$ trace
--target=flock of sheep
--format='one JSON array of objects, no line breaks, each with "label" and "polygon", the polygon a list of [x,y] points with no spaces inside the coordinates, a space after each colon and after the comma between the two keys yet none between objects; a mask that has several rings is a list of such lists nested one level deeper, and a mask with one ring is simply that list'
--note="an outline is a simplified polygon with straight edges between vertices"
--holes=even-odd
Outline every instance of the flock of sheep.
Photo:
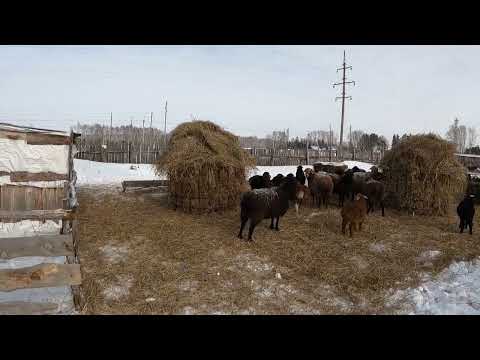
[{"label": "flock of sheep", "polygon": [[[382,216],[384,216],[384,207],[385,185],[380,181],[381,175],[375,166],[369,173],[356,167],[346,171],[340,170],[331,173],[309,169],[303,170],[302,166],[298,166],[296,175],[289,174],[285,177],[280,173],[272,179],[267,171],[262,176],[256,175],[249,179],[251,190],[243,194],[241,200],[241,225],[238,237],[243,239],[243,230],[248,220],[250,221],[248,240],[252,241],[252,235],[256,225],[264,219],[271,218],[270,228],[278,231],[279,218],[285,214],[289,206],[289,201],[294,201],[297,213],[300,204],[309,202],[313,205],[328,207],[329,200],[333,193],[338,195],[342,218],[342,230],[343,234],[348,224],[351,237],[355,228],[360,229],[367,214],[374,210],[375,205],[379,204],[382,210]],[[345,197],[351,198],[351,202],[344,203]]]},{"label": "flock of sheep", "polygon": [[[367,214],[374,211],[376,204],[380,205],[382,212],[382,216],[385,216],[384,206],[385,192],[385,184],[381,181],[382,175],[374,165],[369,172],[360,169],[356,166],[349,170],[338,169],[334,172],[315,171],[311,169],[303,170],[302,166],[298,166],[296,175],[289,174],[285,177],[280,173],[272,179],[267,171],[262,176],[256,175],[249,179],[251,190],[242,194],[241,201],[241,224],[238,237],[243,239],[243,230],[249,219],[250,225],[248,235],[248,241],[253,241],[252,237],[255,227],[264,219],[271,218],[270,229],[278,231],[279,218],[285,214],[289,207],[289,202],[294,202],[297,214],[300,204],[308,202],[320,208],[322,204],[327,208],[331,194],[337,194],[341,211],[342,223],[341,228],[344,235],[348,224],[351,238],[354,231],[360,231]],[[472,195],[467,191],[464,198],[457,207],[457,213],[460,219],[460,233],[467,227],[472,235],[473,219],[475,212]],[[351,200],[345,203],[345,197]]]}]

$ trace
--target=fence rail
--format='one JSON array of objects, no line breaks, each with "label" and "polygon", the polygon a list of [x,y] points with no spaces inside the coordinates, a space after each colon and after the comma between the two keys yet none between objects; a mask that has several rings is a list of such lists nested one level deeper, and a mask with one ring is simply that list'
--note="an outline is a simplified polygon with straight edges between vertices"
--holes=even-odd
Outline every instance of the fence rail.
[{"label": "fence rail", "polygon": [[[81,159],[103,162],[118,163],[137,163],[150,164],[156,162],[163,152],[163,146],[155,144],[150,144],[143,147],[140,145],[129,143],[125,141],[117,142],[106,146],[83,143],[80,141],[77,147],[77,151],[76,158]],[[288,149],[249,148],[245,150],[254,157],[258,166],[287,166],[312,164],[321,161],[331,161],[335,162],[340,160],[335,151],[321,150],[308,150],[308,155],[306,149]],[[381,159],[383,154],[379,153],[345,153],[342,160],[354,160],[374,163],[378,163]]]}]

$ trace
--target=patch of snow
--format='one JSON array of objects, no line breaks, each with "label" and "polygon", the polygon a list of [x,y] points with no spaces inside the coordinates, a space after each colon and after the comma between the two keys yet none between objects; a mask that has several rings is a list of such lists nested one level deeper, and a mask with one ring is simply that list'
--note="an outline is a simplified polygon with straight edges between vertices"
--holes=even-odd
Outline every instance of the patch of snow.
[{"label": "patch of snow", "polygon": [[[255,175],[261,175],[265,172],[268,172],[272,178],[279,174],[286,176],[290,173],[294,174],[295,175],[297,170],[297,166],[257,166],[257,168],[252,170],[247,176],[247,178],[248,178]],[[302,165],[303,169],[304,170],[308,168],[313,169],[313,165]]]},{"label": "patch of snow", "polygon": [[150,180],[165,179],[165,177],[160,177],[155,174],[153,165],[149,164],[131,164],[109,163],[97,162],[86,160],[74,159],[74,167],[77,173],[77,186],[88,185],[119,184],[123,181],[128,180]]},{"label": "patch of snow", "polygon": [[130,276],[121,275],[117,277],[117,281],[104,289],[103,293],[104,297],[108,300],[118,300],[125,297],[129,295],[129,290],[132,286],[135,280]]},{"label": "patch of snow", "polygon": [[434,278],[426,276],[423,283],[417,289],[409,289],[396,291],[391,296],[388,303],[392,305],[407,301],[402,307],[401,313],[414,314],[423,314],[464,315],[473,314],[480,315],[480,261],[477,259],[470,262],[456,262],[452,264]]},{"label": "patch of snow", "polygon": [[105,245],[105,246],[99,248],[99,249],[103,254],[104,258],[108,261],[112,263],[116,263],[120,262],[125,259],[129,251],[128,251],[127,247],[121,246],[123,247],[117,247],[109,245]]},{"label": "patch of snow", "polygon": [[198,286],[199,286],[199,282],[195,280],[194,281],[188,280],[183,280],[178,286],[179,289],[183,291],[193,291],[197,290]]},{"label": "patch of snow", "polygon": [[352,262],[354,262],[360,270],[364,270],[364,269],[368,268],[369,265],[367,261],[366,261],[361,257],[356,255],[351,258]]},{"label": "patch of snow", "polygon": [[343,161],[344,164],[348,166],[349,170],[350,169],[356,166],[360,169],[367,171],[370,171],[371,167],[375,165],[374,164],[366,163],[367,162],[351,161]]},{"label": "patch of snow", "polygon": [[183,314],[186,315],[191,315],[196,314],[196,310],[192,307],[188,306],[183,309]]},{"label": "patch of snow", "polygon": [[441,253],[441,251],[436,251],[429,250],[431,251],[426,251],[420,254],[420,259],[424,260],[429,259],[434,259],[440,255]]},{"label": "patch of snow", "polygon": [[157,300],[156,299],[152,297],[150,297],[145,300],[145,301],[149,303],[149,302],[153,302]]},{"label": "patch of snow", "polygon": [[378,253],[382,253],[386,251],[389,248],[386,245],[378,243],[374,243],[369,246],[370,251]]}]

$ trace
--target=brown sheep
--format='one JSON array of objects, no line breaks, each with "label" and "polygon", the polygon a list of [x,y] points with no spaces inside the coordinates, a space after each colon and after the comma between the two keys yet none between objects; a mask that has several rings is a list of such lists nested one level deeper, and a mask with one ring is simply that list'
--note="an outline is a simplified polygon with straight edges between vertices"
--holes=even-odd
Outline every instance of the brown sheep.
[{"label": "brown sheep", "polygon": [[367,197],[361,194],[357,194],[353,202],[349,202],[345,204],[341,211],[342,221],[342,232],[344,235],[347,224],[349,225],[350,233],[350,237],[353,237],[353,231],[356,230],[361,231],[363,222],[364,222],[367,212]]},{"label": "brown sheep", "polygon": [[317,173],[310,169],[308,169],[305,171],[308,182],[308,186],[310,190],[315,204],[315,199],[319,208],[322,202],[327,208],[329,199],[329,198],[333,191],[334,185],[332,178],[326,173],[319,172]]}]

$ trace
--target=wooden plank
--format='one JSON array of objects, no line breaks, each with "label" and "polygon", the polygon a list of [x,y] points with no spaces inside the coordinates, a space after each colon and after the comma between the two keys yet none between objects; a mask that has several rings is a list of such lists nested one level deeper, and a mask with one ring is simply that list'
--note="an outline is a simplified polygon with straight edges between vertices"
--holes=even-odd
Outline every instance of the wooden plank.
[{"label": "wooden plank", "polygon": [[67,234],[63,235],[47,235],[27,237],[0,238],[0,259],[9,259],[18,257],[33,256],[51,257],[56,256],[68,256],[73,255],[73,239],[71,234]]},{"label": "wooden plank", "polygon": [[8,139],[13,140],[22,140],[26,141],[26,134],[21,132],[12,131],[4,130],[0,130],[0,138]]},{"label": "wooden plank", "polygon": [[0,302],[0,315],[46,315],[54,313],[58,309],[58,305],[54,303],[50,303],[46,302],[45,303],[33,302],[27,302],[17,301],[15,302]]},{"label": "wooden plank", "polygon": [[60,174],[52,172],[45,172],[33,173],[25,171],[10,172],[10,182],[17,182],[40,181],[49,181],[68,180],[68,174]]},{"label": "wooden plank", "polygon": [[27,144],[34,145],[67,145],[71,143],[70,136],[66,136],[44,133],[26,133],[26,140]]},{"label": "wooden plank", "polygon": [[32,210],[18,211],[0,210],[0,222],[7,222],[12,221],[14,222],[24,220],[56,220],[69,219],[73,218],[73,212],[62,209],[55,210]]},{"label": "wooden plank", "polygon": [[127,187],[147,187],[168,186],[168,180],[140,180],[136,181],[124,181],[122,182],[122,186],[124,190],[124,192]]},{"label": "wooden plank", "polygon": [[44,263],[35,266],[17,269],[6,269],[0,270],[0,291],[11,291],[19,289],[30,288],[55,287],[59,286],[80,285],[81,283],[81,276],[80,265],[76,264],[63,264]]}]

